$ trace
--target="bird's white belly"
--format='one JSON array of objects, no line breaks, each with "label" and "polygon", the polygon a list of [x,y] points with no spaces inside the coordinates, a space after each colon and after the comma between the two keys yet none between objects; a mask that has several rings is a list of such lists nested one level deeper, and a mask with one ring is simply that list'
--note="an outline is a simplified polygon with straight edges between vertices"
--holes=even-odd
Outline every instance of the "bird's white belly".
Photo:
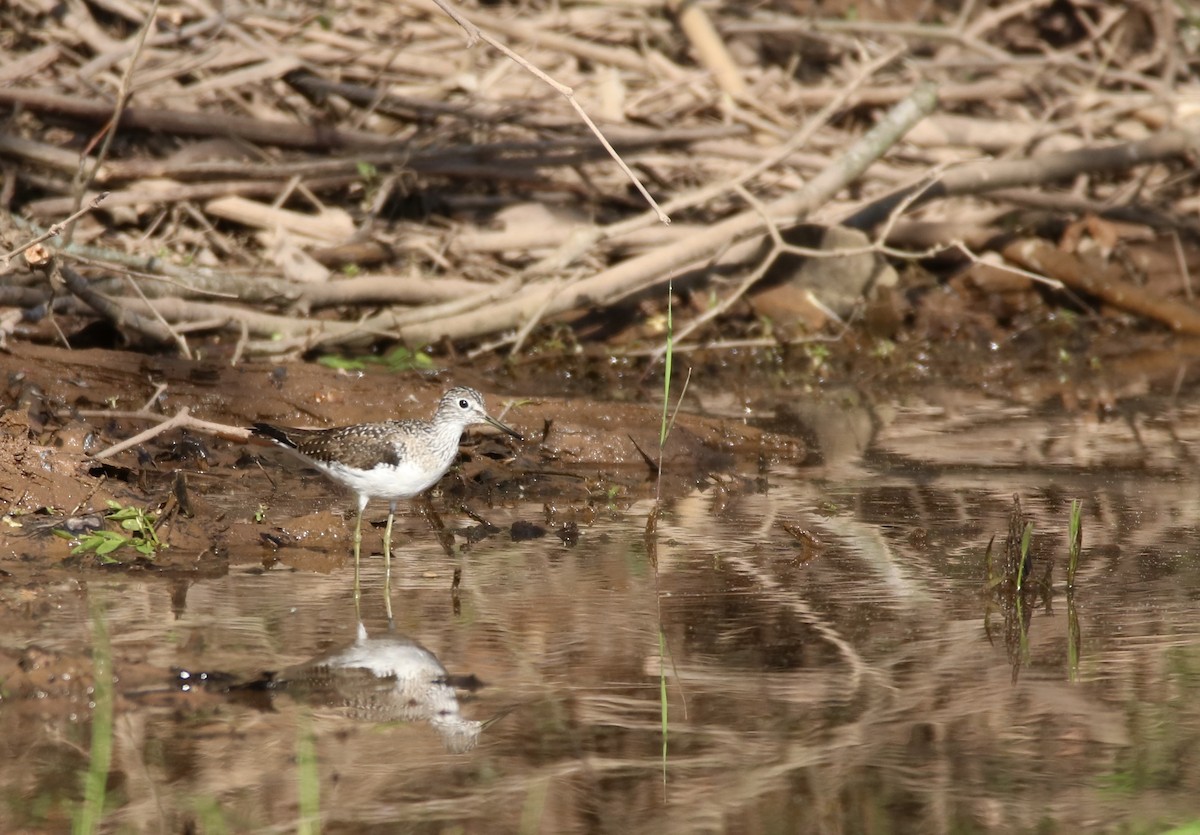
[{"label": "bird's white belly", "polygon": [[432,472],[426,467],[419,467],[410,462],[404,462],[397,466],[381,465],[369,470],[356,470],[337,463],[326,464],[322,466],[331,476],[359,494],[381,499],[394,500],[416,496],[436,483],[444,472],[445,468]]}]

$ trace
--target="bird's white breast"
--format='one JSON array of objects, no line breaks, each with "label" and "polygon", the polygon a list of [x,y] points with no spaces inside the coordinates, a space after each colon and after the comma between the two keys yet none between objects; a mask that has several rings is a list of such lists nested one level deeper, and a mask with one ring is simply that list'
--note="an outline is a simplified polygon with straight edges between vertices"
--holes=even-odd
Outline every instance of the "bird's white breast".
[{"label": "bird's white breast", "polygon": [[414,497],[433,486],[441,477],[448,467],[441,467],[432,471],[426,466],[417,466],[414,462],[405,461],[396,466],[381,464],[369,470],[357,470],[335,462],[319,465],[332,477],[360,495],[390,500]]}]

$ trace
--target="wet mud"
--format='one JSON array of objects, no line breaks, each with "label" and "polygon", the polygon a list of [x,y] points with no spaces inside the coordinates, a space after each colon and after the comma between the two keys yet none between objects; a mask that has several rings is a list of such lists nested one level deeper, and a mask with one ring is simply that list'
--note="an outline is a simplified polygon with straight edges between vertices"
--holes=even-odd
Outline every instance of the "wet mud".
[{"label": "wet mud", "polygon": [[[150,560],[121,560],[143,570],[193,572],[209,575],[250,553],[304,570],[328,571],[341,564],[348,534],[341,516],[346,493],[272,448],[247,438],[245,427],[258,419],[288,425],[323,427],[399,417],[428,417],[442,392],[454,382],[480,383],[469,374],[435,375],[344,374],[313,366],[199,364],[98,349],[78,351],[24,345],[20,353],[0,355],[11,405],[0,418],[0,460],[12,477],[5,482],[9,532],[0,559],[0,569],[24,580],[57,566],[70,572],[95,566],[86,558],[63,558],[64,547],[54,530],[83,533],[101,526],[109,503],[156,508],[160,536],[167,546]],[[556,531],[594,507],[646,495],[652,486],[675,493],[707,480],[715,472],[755,469],[761,461],[802,460],[807,450],[801,438],[760,430],[747,422],[685,414],[677,416],[665,446],[659,450],[660,412],[650,406],[488,393],[525,440],[500,439],[496,433],[472,431],[460,463],[437,492],[443,510],[482,501],[479,522],[468,540],[495,534],[486,510],[518,502],[541,502],[566,515]],[[183,409],[208,425],[168,430],[127,451],[101,459],[107,449]],[[500,522],[539,527],[538,518],[507,518],[501,510]]]}]

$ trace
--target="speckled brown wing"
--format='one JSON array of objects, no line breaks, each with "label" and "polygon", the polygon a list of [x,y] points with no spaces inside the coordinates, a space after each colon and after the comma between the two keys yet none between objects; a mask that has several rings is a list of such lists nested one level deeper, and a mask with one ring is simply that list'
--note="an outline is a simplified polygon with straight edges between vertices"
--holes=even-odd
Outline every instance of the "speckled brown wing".
[{"label": "speckled brown wing", "polygon": [[292,449],[313,461],[326,464],[336,463],[356,469],[369,470],[381,464],[396,466],[408,455],[406,439],[401,420],[381,423],[356,425],[326,429],[284,428],[262,423],[254,424],[252,431],[281,445]]},{"label": "speckled brown wing", "polygon": [[408,455],[406,438],[393,423],[380,423],[349,426],[319,431],[299,440],[296,450],[313,460],[328,463],[335,462],[354,469],[369,470],[379,465],[398,466]]}]

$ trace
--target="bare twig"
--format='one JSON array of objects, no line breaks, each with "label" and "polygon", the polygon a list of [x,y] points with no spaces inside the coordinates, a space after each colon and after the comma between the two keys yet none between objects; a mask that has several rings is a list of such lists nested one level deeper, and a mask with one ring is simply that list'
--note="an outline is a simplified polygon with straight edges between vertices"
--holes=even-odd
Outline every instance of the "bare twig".
[{"label": "bare twig", "polygon": [[[986,193],[1014,186],[1036,183],[1045,184],[1071,178],[1084,173],[1111,173],[1166,160],[1183,158],[1200,148],[1200,122],[1195,122],[1183,129],[1165,131],[1143,140],[1100,147],[1093,147],[1018,160],[984,161],[965,164],[948,170],[938,184],[924,189],[918,205],[936,198],[967,193]],[[895,206],[911,195],[910,187],[892,193],[860,209],[843,221],[843,225],[867,230],[890,215]]]},{"label": "bare twig", "polygon": [[241,440],[249,440],[250,434],[248,429],[203,420],[192,417],[187,406],[183,406],[174,415],[169,417],[146,411],[128,412],[112,412],[104,411],[81,413],[85,416],[103,416],[109,418],[118,418],[156,421],[157,425],[95,454],[91,457],[96,460],[104,460],[126,450],[137,446],[172,429],[183,428]]},{"label": "bare twig", "polygon": [[108,319],[119,329],[126,326],[155,342],[164,343],[177,342],[177,337],[170,327],[159,316],[152,314],[153,318],[145,316],[93,290],[85,279],[71,267],[65,264],[59,264],[58,268],[69,291],[98,313]]},{"label": "bare twig", "polygon": [[1092,295],[1113,306],[1162,323],[1175,332],[1195,336],[1200,334],[1200,312],[1191,306],[1161,297],[1124,279],[1124,269],[1116,265],[1101,269],[1085,263],[1072,254],[1063,252],[1047,242],[1035,239],[1024,239],[1012,242],[1004,248],[1003,255],[1008,259],[1026,268],[1055,277],[1071,288]]},{"label": "bare twig", "polygon": [[1,268],[5,270],[9,267],[11,260],[31,247],[49,239],[61,235],[66,228],[81,216],[97,208],[104,200],[110,192],[102,192],[94,196],[88,205],[82,207],[61,222],[53,224],[44,231],[22,245],[0,257]]},{"label": "bare twig", "polygon": [[[554,315],[579,306],[610,303],[642,289],[664,283],[683,268],[702,262],[730,244],[765,232],[764,218],[756,211],[748,210],[713,225],[703,233],[632,258],[563,289],[556,281],[529,287],[514,298],[494,304],[483,314],[471,314],[403,328],[400,336],[413,344],[426,344],[444,335],[459,338],[477,336],[519,326],[531,311],[546,303],[545,315]],[[835,163],[795,193],[766,204],[769,217],[786,226],[797,222],[862,173],[869,163],[893,145],[912,126],[932,110],[937,100],[934,87],[923,84],[865,135]],[[545,297],[554,296],[547,304]]]},{"label": "bare twig", "polygon": [[578,102],[571,87],[560,83],[504,44],[473,24],[459,12],[453,9],[450,0],[432,0],[440,8],[467,32],[468,46],[472,46],[476,39],[481,39],[505,55],[564,96],[587,126],[657,214],[660,221],[665,224],[670,224],[670,218],[660,207],[642,183],[612,146],[602,132]]},{"label": "bare twig", "polygon": [[[128,99],[132,76],[145,42],[146,37],[154,22],[160,0],[153,0],[144,22],[137,34],[133,51],[119,85],[117,99],[114,105],[111,118],[104,130],[104,139],[91,167],[87,165],[88,159],[85,151],[80,155],[79,166],[72,189],[76,215],[83,202],[87,190],[93,181],[97,170],[101,167],[106,159],[117,132],[117,127]],[[68,244],[73,236],[74,226],[73,222],[66,222],[62,237]]]},{"label": "bare twig", "polygon": [[689,0],[669,0],[668,6],[677,17],[681,29],[688,38],[700,61],[712,74],[714,79],[723,92],[737,100],[746,94],[746,85],[741,72],[730,55],[706,10],[698,4]]}]

